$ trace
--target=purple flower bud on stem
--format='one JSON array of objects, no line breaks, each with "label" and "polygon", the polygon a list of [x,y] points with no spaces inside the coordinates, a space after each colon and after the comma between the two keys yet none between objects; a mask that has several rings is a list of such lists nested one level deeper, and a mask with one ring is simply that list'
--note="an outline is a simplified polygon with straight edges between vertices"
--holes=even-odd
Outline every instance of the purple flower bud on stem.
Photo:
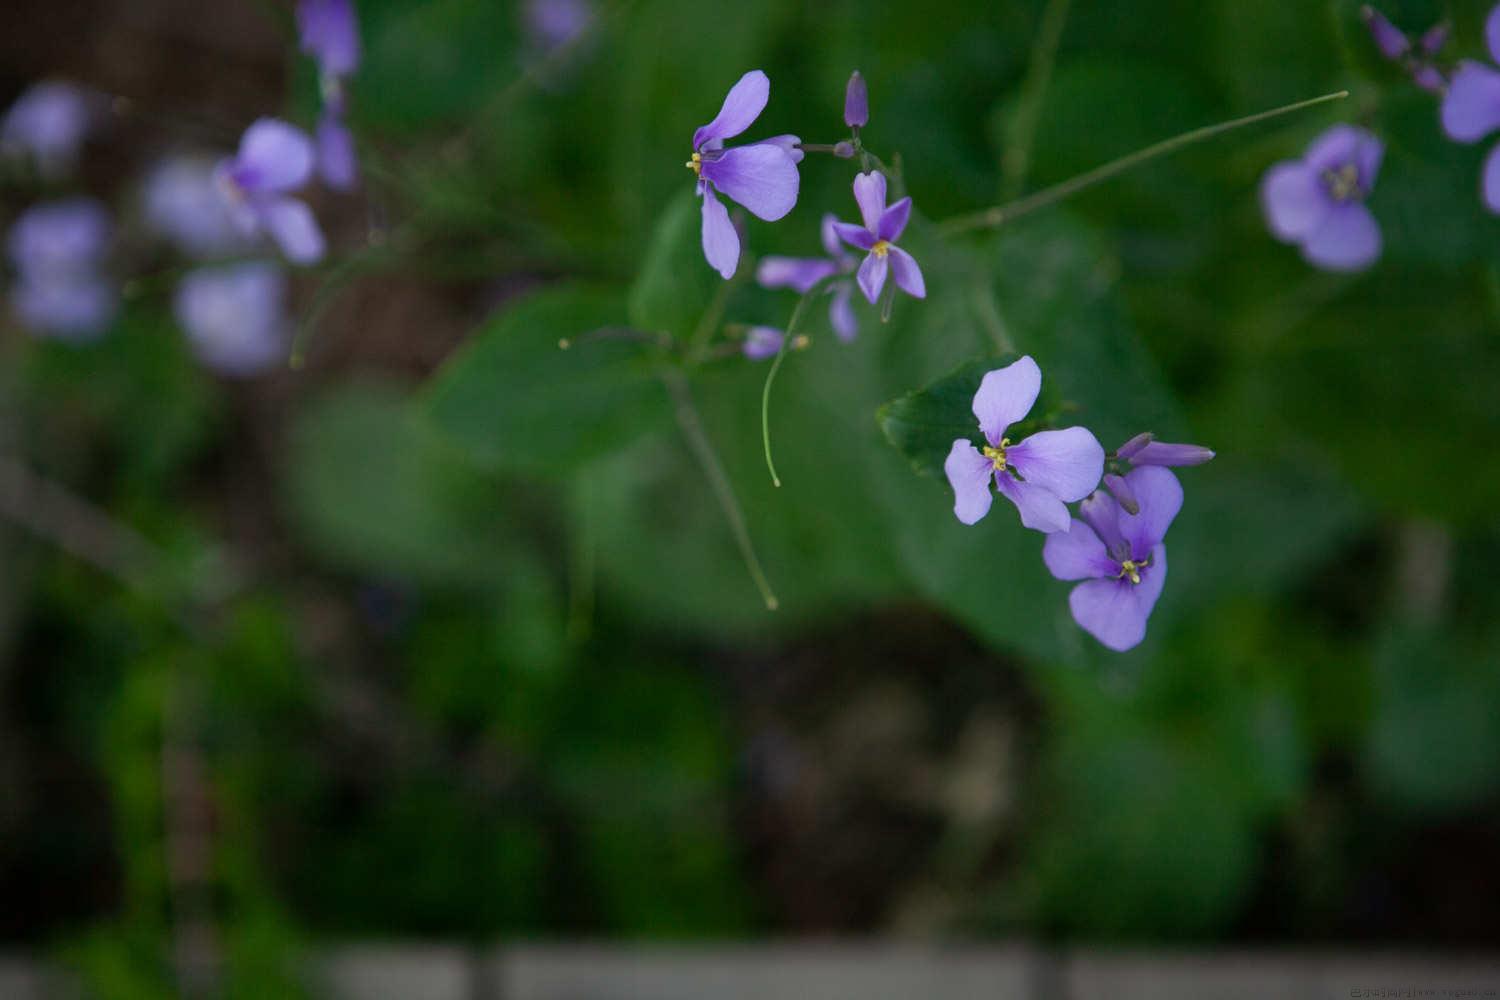
[{"label": "purple flower bud on stem", "polygon": [[861,74],[857,70],[852,73],[847,85],[844,117],[845,123],[852,128],[864,127],[868,120],[868,94],[866,84]]},{"label": "purple flower bud on stem", "polygon": [[1153,441],[1136,452],[1130,460],[1135,466],[1190,466],[1203,464],[1215,457],[1215,452],[1205,447],[1189,444],[1172,444]]},{"label": "purple flower bud on stem", "polygon": [[1128,514],[1135,515],[1139,513],[1139,503],[1125,478],[1115,474],[1108,474],[1103,477],[1103,484]]},{"label": "purple flower bud on stem", "polygon": [[1408,52],[1410,44],[1406,35],[1398,29],[1381,13],[1366,5],[1361,10],[1361,15],[1377,47],[1387,59],[1398,60]]},{"label": "purple flower bud on stem", "polygon": [[1118,448],[1115,455],[1121,459],[1128,460],[1155,439],[1150,432],[1145,432],[1134,437]]},{"label": "purple flower bud on stem", "polygon": [[844,140],[835,144],[833,150],[833,155],[840,158],[850,159],[854,156],[855,152],[854,146],[850,141]]}]

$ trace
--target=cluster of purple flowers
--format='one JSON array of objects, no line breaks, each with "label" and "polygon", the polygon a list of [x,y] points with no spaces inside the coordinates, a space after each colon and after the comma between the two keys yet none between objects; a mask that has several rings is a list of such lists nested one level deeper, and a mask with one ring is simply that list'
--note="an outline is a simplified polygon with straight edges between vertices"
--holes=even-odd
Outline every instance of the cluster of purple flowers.
[{"label": "cluster of purple flowers", "polygon": [[[954,441],[944,469],[955,498],[955,516],[966,525],[975,524],[989,512],[993,500],[992,487],[1017,507],[1023,526],[1047,534],[1042,556],[1050,572],[1060,580],[1081,581],[1069,597],[1074,620],[1107,647],[1121,652],[1140,643],[1166,577],[1165,535],[1182,504],[1182,487],[1165,466],[1199,465],[1213,457],[1213,452],[1199,446],[1156,442],[1149,433],[1140,435],[1120,447],[1113,458],[1119,471],[1105,475],[1105,451],[1093,433],[1082,427],[1039,431],[1013,443],[1006,432],[1028,416],[1041,390],[1041,371],[1033,358],[1026,356],[985,375],[971,405],[984,442],[981,447],[965,437]],[[1066,505],[1080,501],[1076,519]]]},{"label": "cluster of purple flowers", "polygon": [[[1382,241],[1378,223],[1365,203],[1373,190],[1385,148],[1383,142],[1367,129],[1338,124],[1315,138],[1301,159],[1279,162],[1268,171],[1261,184],[1261,199],[1269,227],[1278,240],[1299,245],[1306,261],[1320,268],[1338,271],[1357,271],[1369,266],[1380,256]],[[1445,133],[1457,142],[1474,143],[1500,128],[1500,69],[1466,58],[1449,74],[1438,65],[1437,57],[1450,36],[1450,26],[1444,21],[1425,31],[1415,42],[1377,11],[1367,6],[1361,11],[1375,46],[1386,58],[1401,65],[1417,86],[1441,97],[1440,120]],[[1500,215],[1500,148],[1499,144],[1486,158],[1479,187],[1486,209]],[[1498,4],[1489,14],[1484,29],[1491,59],[1500,64],[1500,8]]]}]

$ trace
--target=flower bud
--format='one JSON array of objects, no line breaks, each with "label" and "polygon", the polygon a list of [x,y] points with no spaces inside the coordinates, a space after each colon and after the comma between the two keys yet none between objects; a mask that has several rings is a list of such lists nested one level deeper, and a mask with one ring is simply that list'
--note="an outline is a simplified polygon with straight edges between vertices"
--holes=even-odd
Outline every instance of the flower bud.
[{"label": "flower bud", "polygon": [[853,157],[855,152],[854,146],[851,142],[844,140],[835,144],[833,150],[833,154],[837,157],[848,159]]},{"label": "flower bud", "polygon": [[865,126],[868,120],[868,96],[866,84],[861,74],[856,70],[851,76],[847,84],[844,117],[846,125],[855,128]]},{"label": "flower bud", "polygon": [[1103,477],[1103,483],[1119,504],[1128,513],[1136,516],[1139,512],[1139,503],[1125,478],[1114,474],[1108,474]]}]

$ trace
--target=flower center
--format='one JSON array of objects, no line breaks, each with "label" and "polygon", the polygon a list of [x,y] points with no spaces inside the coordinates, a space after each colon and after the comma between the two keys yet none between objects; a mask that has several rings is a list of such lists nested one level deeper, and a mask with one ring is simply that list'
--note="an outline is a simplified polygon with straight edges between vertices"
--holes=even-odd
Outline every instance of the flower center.
[{"label": "flower center", "polygon": [[891,248],[890,242],[882,239],[876,242],[870,251],[878,258],[886,258]]},{"label": "flower center", "polygon": [[1149,566],[1150,560],[1148,558],[1139,562],[1127,559],[1120,563],[1121,569],[1116,579],[1128,578],[1133,585],[1141,584],[1141,571]]},{"label": "flower center", "polygon": [[[1006,449],[1010,444],[1009,438],[1002,438],[998,446],[987,446],[982,449],[982,455],[986,458],[991,460],[994,470],[998,472],[1006,469]],[[877,252],[879,252],[879,247],[885,245],[883,240],[882,244],[877,244]],[[884,257],[884,252],[879,254]]]},{"label": "flower center", "polygon": [[702,161],[702,157],[700,153],[695,152],[691,154],[690,160],[686,162],[685,166],[693,171],[696,177],[701,177]]},{"label": "flower center", "polygon": [[1340,202],[1348,201],[1360,197],[1362,193],[1360,188],[1358,168],[1354,163],[1347,163],[1335,170],[1324,171],[1322,179],[1327,190],[1333,199]]}]

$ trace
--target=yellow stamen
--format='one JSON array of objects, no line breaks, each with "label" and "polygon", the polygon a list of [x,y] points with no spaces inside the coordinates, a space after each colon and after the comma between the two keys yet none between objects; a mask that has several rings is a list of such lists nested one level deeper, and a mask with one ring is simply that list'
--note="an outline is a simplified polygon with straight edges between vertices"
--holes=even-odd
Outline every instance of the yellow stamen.
[{"label": "yellow stamen", "polygon": [[885,240],[878,240],[870,250],[877,258],[885,258],[888,254],[891,248],[891,244]]},{"label": "yellow stamen", "polygon": [[1010,444],[1009,438],[1003,438],[998,446],[985,446],[981,452],[984,457],[991,459],[994,471],[1003,471],[1006,467],[1006,449]]},{"label": "yellow stamen", "polygon": [[686,162],[685,166],[693,171],[696,176],[701,176],[702,159],[701,154],[694,152],[691,156],[690,160]]},{"label": "yellow stamen", "polygon": [[1139,563],[1132,560],[1126,560],[1121,563],[1121,571],[1118,578],[1123,578],[1128,577],[1131,583],[1138,585],[1141,581],[1140,570],[1148,566],[1149,560],[1144,560]]},{"label": "yellow stamen", "polygon": [[1336,201],[1346,201],[1359,195],[1360,191],[1358,167],[1354,164],[1350,163],[1344,165],[1337,170],[1329,170],[1324,172],[1323,178],[1330,194]]}]

